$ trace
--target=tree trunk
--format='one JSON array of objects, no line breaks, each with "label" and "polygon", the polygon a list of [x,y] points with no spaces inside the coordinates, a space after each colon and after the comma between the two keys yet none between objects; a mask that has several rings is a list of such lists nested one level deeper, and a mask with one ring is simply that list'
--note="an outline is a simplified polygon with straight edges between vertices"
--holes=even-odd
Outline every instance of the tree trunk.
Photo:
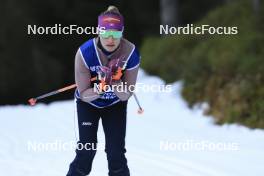
[{"label": "tree trunk", "polygon": [[253,9],[255,14],[258,15],[259,11],[260,4],[260,0],[253,0],[252,4],[253,2]]},{"label": "tree trunk", "polygon": [[170,25],[177,26],[179,25],[178,6],[178,0],[160,0],[160,5],[161,23],[163,25]]}]

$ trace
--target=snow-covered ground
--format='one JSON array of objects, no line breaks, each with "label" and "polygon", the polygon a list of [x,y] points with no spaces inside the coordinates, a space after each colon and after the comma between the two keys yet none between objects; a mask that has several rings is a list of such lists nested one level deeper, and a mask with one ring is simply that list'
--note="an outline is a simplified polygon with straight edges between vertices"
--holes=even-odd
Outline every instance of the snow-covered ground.
[{"label": "snow-covered ground", "polygon": [[[253,130],[237,125],[230,125],[218,126],[213,124],[212,118],[204,116],[201,109],[189,109],[180,95],[181,82],[173,84],[173,92],[169,93],[148,93],[141,91],[137,94],[145,111],[141,116],[137,114],[137,106],[132,97],[129,102],[128,111],[127,134],[127,142],[126,140],[128,162],[132,176],[251,176],[260,176],[264,175],[264,130]],[[34,107],[24,106],[0,106],[0,175],[17,176],[61,176],[66,175],[69,164],[75,156],[74,147],[70,147],[71,143],[75,143],[77,136],[76,120],[75,105],[74,100],[70,101],[58,102],[49,105],[39,104]],[[107,176],[107,165],[105,153],[103,149],[98,151],[94,161],[93,168],[91,176]],[[156,77],[146,76],[143,71],[140,71],[138,82],[146,84],[163,84],[162,80]],[[98,136],[100,144],[104,144],[104,138],[101,125]],[[48,142],[52,145],[48,147]],[[33,148],[38,145],[39,148]]]}]

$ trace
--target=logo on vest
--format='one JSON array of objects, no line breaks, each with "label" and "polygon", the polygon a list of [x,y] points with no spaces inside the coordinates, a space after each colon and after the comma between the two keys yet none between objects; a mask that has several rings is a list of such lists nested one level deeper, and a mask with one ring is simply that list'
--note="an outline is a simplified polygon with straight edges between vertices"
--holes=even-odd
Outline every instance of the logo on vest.
[{"label": "logo on vest", "polygon": [[102,66],[90,66],[89,69],[94,72],[96,72],[101,69],[99,68]]}]

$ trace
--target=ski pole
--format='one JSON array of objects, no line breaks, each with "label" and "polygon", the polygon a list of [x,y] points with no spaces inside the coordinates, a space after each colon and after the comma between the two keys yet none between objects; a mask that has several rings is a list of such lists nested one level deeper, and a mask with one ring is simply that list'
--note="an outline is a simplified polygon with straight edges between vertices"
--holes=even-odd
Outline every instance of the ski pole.
[{"label": "ski pole", "polygon": [[143,114],[144,110],[141,106],[137,97],[135,93],[133,93],[133,95],[139,108],[138,110],[138,114]]},{"label": "ski pole", "polygon": [[[31,106],[34,106],[36,104],[37,100],[39,100],[53,95],[69,90],[77,87],[77,85],[76,84],[72,84],[72,85],[67,86],[63,88],[50,92],[34,98],[30,98],[28,101]],[[141,107],[138,99],[135,93],[133,93],[133,95],[139,108],[138,110],[138,114],[142,114],[144,111],[142,107]]]},{"label": "ski pole", "polygon": [[34,106],[36,104],[37,100],[38,100],[54,95],[68,90],[72,89],[76,87],[76,84],[72,84],[72,85],[67,86],[63,88],[50,92],[34,98],[29,99],[28,101],[31,106]]}]

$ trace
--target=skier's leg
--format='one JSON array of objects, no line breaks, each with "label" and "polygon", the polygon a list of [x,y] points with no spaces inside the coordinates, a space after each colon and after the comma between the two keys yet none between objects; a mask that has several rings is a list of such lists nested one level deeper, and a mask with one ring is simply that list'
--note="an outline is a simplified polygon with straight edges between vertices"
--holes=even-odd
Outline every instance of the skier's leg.
[{"label": "skier's leg", "polygon": [[126,123],[126,111],[127,101],[123,102],[120,102],[110,107],[103,110],[102,121],[103,126],[105,134],[105,138],[106,144],[105,149],[107,156],[108,162],[109,176],[129,176],[129,170],[127,164],[127,160],[125,156],[126,148],[125,150],[125,145]]},{"label": "skier's leg", "polygon": [[[84,176],[89,174],[91,170],[93,160],[96,153],[97,135],[98,128],[98,124],[100,117],[98,111],[98,109],[92,106],[87,103],[77,100],[77,111],[78,117],[79,135],[79,139],[76,151],[76,156],[75,158],[70,165],[70,167],[67,176]],[[92,148],[92,146],[93,145],[96,147]]]}]

